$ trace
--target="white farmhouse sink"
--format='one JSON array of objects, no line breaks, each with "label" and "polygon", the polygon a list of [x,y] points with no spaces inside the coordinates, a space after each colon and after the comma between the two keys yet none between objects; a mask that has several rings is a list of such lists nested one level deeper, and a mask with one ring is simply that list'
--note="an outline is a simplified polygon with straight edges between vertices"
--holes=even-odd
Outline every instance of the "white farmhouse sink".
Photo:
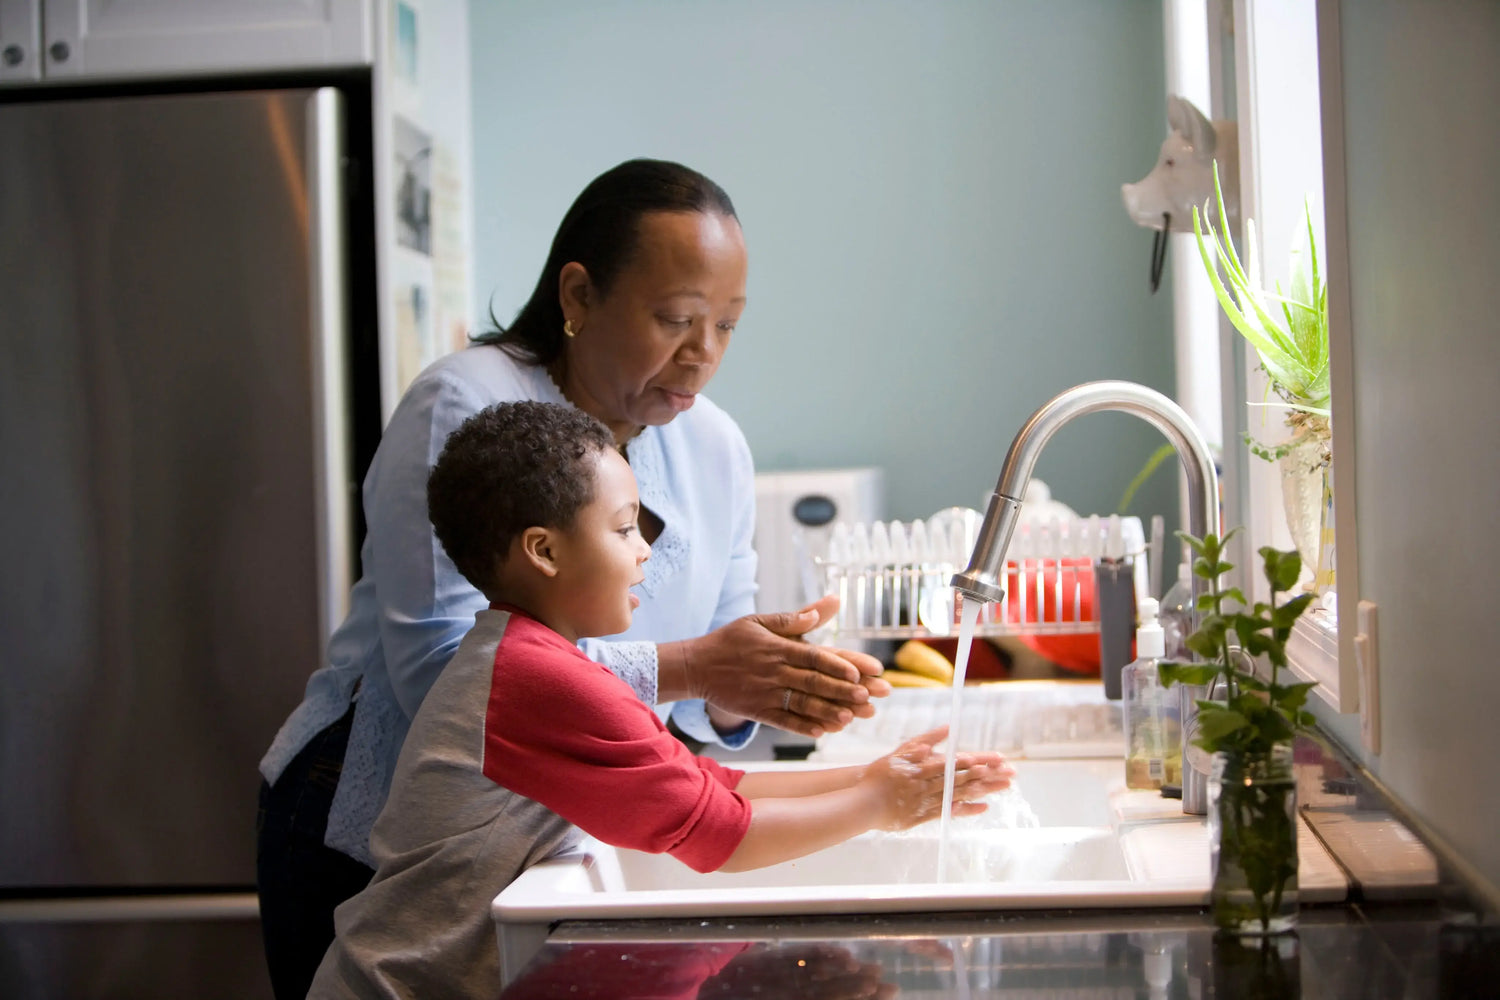
[{"label": "white farmhouse sink", "polygon": [[[658,918],[692,920],[714,917],[1131,907],[1202,906],[1209,900],[1208,836],[1203,818],[1182,815],[1178,802],[1123,788],[1123,761],[1114,759],[1014,760],[1015,784],[1034,819],[1009,792],[995,797],[990,814],[954,822],[949,835],[949,881],[936,882],[938,822],[901,834],[869,834],[798,860],[749,872],[698,874],[669,856],[618,850],[589,839],[580,853],[535,865],[495,898],[493,907],[506,982],[517,973],[557,921]],[[1302,838],[1300,886],[1303,901],[1342,900],[1346,885],[1336,866],[1310,834]],[[753,765],[765,769],[796,769],[810,764]]]},{"label": "white farmhouse sink", "polygon": [[[663,890],[719,891],[792,887],[832,888],[869,885],[874,880],[902,883],[926,883],[936,881],[937,838],[935,829],[927,836],[863,835],[838,846],[785,863],[746,872],[699,874],[670,856],[611,849],[592,841],[585,850],[597,859],[590,874],[598,892],[627,894]],[[981,879],[988,882],[1036,882],[1129,879],[1118,839],[1107,829],[1064,827],[969,831],[950,839],[950,880]]]}]

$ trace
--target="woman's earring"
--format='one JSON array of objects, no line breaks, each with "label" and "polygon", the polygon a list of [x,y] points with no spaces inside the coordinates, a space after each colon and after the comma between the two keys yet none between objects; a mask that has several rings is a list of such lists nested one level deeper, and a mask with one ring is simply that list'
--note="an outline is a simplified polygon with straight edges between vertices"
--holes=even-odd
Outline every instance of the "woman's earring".
[{"label": "woman's earring", "polygon": [[570,320],[565,320],[563,328],[564,335],[569,338],[575,337],[576,333],[573,328]]}]

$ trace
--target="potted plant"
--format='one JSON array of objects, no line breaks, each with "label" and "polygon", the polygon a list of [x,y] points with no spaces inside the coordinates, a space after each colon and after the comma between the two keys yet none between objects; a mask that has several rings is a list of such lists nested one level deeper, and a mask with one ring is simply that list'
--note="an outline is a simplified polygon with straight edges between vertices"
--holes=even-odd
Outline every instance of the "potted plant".
[{"label": "potted plant", "polygon": [[1223,561],[1224,543],[1233,535],[1196,537],[1177,532],[1195,554],[1193,574],[1208,581],[1208,589],[1196,602],[1201,621],[1185,643],[1203,662],[1166,662],[1159,667],[1163,684],[1208,685],[1210,700],[1199,700],[1194,748],[1213,755],[1209,775],[1209,815],[1213,872],[1211,905],[1217,925],[1239,935],[1269,935],[1291,930],[1295,927],[1297,899],[1296,785],[1292,769],[1292,740],[1315,721],[1304,705],[1314,682],[1283,683],[1287,666],[1285,647],[1294,623],[1315,597],[1308,592],[1277,602],[1296,584],[1302,567],[1299,554],[1266,547],[1259,550],[1272,599],[1251,605],[1238,588],[1221,589],[1221,579],[1233,566]]},{"label": "potted plant", "polygon": [[[1242,266],[1229,235],[1229,224],[1220,200],[1217,231],[1209,221],[1207,208],[1193,210],[1194,231],[1201,257],[1222,309],[1235,327],[1255,349],[1272,390],[1287,411],[1285,422],[1289,435],[1284,442],[1269,447],[1246,435],[1252,453],[1279,464],[1287,523],[1303,563],[1328,580],[1333,567],[1320,567],[1321,531],[1330,497],[1328,473],[1331,455],[1328,307],[1326,283],[1320,271],[1310,202],[1304,201],[1304,224],[1290,254],[1290,288],[1264,289],[1257,256],[1254,219],[1246,219],[1249,270]],[[1215,195],[1219,196],[1218,168],[1214,170]]]}]

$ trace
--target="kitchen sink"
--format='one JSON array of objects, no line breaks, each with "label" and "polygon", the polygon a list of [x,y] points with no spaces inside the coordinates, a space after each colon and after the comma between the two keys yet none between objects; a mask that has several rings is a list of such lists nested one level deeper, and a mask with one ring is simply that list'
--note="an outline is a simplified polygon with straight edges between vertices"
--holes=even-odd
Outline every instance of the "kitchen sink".
[{"label": "kitchen sink", "polygon": [[[496,897],[491,907],[500,947],[502,976],[508,982],[526,963],[558,921],[806,916],[846,914],[1204,906],[1209,894],[1209,831],[1202,817],[1183,815],[1179,801],[1125,788],[1123,763],[1117,758],[1011,761],[1017,772],[1012,791],[993,796],[988,814],[952,821],[947,851],[949,880],[937,882],[938,822],[897,834],[870,833],[803,858],[746,872],[697,873],[672,857],[615,848],[587,838],[578,852],[533,866]],[[1344,877],[1305,824],[1301,824],[1299,887],[1304,903],[1343,900],[1347,887]],[[785,762],[749,765],[760,770],[790,770],[821,765]]]},{"label": "kitchen sink", "polygon": [[[590,839],[575,853],[535,865],[497,896],[492,905],[506,981],[519,971],[557,922],[567,920],[667,919],[700,921],[709,918],[1136,907],[1195,907],[1207,904],[1209,889],[1209,835],[1203,818],[1183,815],[1177,801],[1124,788],[1122,761],[1112,759],[1011,760],[1017,771],[1013,791],[994,796],[990,813],[952,822],[948,850],[949,881],[937,882],[938,822],[898,834],[870,833],[800,859],[747,872],[699,874],[669,856],[617,849]],[[1344,899],[1347,883],[1306,827],[1302,828],[1300,890],[1304,902]],[[764,763],[756,769],[793,769],[815,766],[802,763]]]},{"label": "kitchen sink", "polygon": [[[697,873],[668,855],[609,849],[593,841],[585,849],[597,861],[590,869],[591,887],[598,893],[628,894],[667,890],[709,893],[724,890],[761,890],[790,887],[832,888],[869,885],[873,878],[899,883],[935,882],[938,853],[937,831],[923,828],[922,835],[868,834],[801,858],[752,871]],[[1107,829],[1080,827],[956,831],[949,844],[949,878],[963,881],[1014,882],[1101,880],[1121,880],[1130,878],[1117,838]]]}]

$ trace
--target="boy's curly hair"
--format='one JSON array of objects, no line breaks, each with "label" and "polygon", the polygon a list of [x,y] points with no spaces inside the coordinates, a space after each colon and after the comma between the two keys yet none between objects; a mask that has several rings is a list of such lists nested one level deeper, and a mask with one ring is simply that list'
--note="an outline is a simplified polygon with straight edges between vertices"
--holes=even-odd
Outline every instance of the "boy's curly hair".
[{"label": "boy's curly hair", "polygon": [[449,436],[429,476],[427,487],[428,514],[441,544],[460,572],[487,597],[496,591],[497,573],[515,537],[531,526],[567,529],[582,508],[593,499],[595,479],[593,461],[600,452],[615,448],[614,436],[601,422],[572,406],[528,401],[495,404],[471,416]]}]

